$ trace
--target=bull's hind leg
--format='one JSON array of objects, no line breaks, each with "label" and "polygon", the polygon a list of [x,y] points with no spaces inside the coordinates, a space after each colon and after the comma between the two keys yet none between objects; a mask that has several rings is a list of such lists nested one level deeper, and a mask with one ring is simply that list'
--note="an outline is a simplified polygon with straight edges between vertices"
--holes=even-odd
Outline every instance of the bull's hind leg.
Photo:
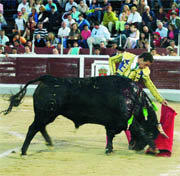
[{"label": "bull's hind leg", "polygon": [[115,134],[113,130],[110,130],[106,129],[107,140],[106,143],[106,148],[105,152],[106,154],[114,152],[113,151],[113,139],[115,135]]},{"label": "bull's hind leg", "polygon": [[36,122],[35,124],[35,120],[29,127],[25,140],[21,149],[22,155],[26,155],[26,152],[29,146],[31,141],[36,134],[36,133],[41,129],[37,128]]},{"label": "bull's hind leg", "polygon": [[46,142],[46,145],[51,146],[53,146],[51,139],[47,132],[45,128],[45,126],[41,128],[40,131]]}]

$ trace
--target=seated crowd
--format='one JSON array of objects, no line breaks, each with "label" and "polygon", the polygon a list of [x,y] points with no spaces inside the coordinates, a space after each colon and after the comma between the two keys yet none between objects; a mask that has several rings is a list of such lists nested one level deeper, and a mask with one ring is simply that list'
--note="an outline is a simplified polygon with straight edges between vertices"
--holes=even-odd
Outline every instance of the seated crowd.
[{"label": "seated crowd", "polygon": [[[66,48],[70,48],[68,52],[70,54],[79,54],[79,48],[96,48],[93,50],[97,52],[100,50],[106,48],[110,48],[117,49],[119,45],[124,49],[132,49],[137,48],[146,49],[151,48],[153,55],[158,55],[156,48],[166,48],[167,52],[162,55],[177,55],[178,34],[180,29],[180,21],[179,12],[180,1],[176,0],[170,1],[171,7],[168,11],[164,11],[161,0],[158,0],[159,9],[156,14],[154,10],[154,0],[128,0],[122,1],[121,6],[113,10],[113,1],[103,0],[99,2],[98,0],[47,0],[18,0],[17,12],[14,16],[14,26],[11,35],[6,35],[6,26],[9,25],[3,14],[6,9],[3,9],[3,1],[0,5],[0,49],[2,50],[7,46],[17,51],[15,48],[22,48],[29,47],[31,51],[33,43],[37,47],[45,47],[52,48],[52,53],[60,53],[61,47]],[[13,0],[9,2],[16,4]]]}]

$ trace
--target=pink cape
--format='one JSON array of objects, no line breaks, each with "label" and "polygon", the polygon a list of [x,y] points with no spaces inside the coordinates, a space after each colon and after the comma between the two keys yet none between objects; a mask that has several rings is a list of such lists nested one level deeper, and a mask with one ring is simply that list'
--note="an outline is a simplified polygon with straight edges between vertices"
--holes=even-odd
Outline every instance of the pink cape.
[{"label": "pink cape", "polygon": [[168,136],[170,138],[165,138],[163,135],[159,134],[155,141],[156,148],[157,147],[160,151],[160,153],[155,156],[171,156],[173,144],[174,126],[174,121],[175,117],[177,114],[173,109],[167,106],[162,105],[161,108],[161,113],[160,122],[162,125],[163,129]]}]

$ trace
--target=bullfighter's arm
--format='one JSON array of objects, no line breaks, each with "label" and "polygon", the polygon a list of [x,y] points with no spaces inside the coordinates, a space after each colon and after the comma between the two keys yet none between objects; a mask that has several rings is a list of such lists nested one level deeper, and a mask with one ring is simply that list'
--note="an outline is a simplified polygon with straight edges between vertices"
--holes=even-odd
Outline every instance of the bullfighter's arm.
[{"label": "bullfighter's arm", "polygon": [[149,89],[151,93],[155,98],[158,102],[163,103],[164,101],[163,97],[160,95],[156,87],[151,80],[149,74],[150,76],[150,70],[148,69],[147,69],[143,70],[144,75],[143,73],[143,78],[145,86]]},{"label": "bullfighter's arm", "polygon": [[114,56],[109,58],[109,62],[110,72],[111,75],[115,75],[116,73],[116,63],[118,63],[122,61],[122,54],[119,54]]}]

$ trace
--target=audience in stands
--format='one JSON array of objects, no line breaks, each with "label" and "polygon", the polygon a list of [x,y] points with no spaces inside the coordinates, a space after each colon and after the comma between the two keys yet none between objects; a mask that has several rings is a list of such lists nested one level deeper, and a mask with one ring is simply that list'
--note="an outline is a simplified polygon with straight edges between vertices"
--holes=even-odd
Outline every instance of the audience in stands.
[{"label": "audience in stands", "polygon": [[[86,48],[98,44],[98,47],[104,44],[106,48],[117,48],[119,45],[126,48],[138,48],[147,49],[150,47],[166,47],[172,45],[173,49],[168,55],[175,55],[174,49],[178,43],[178,34],[180,30],[180,21],[179,12],[180,0],[171,0],[169,4],[172,4],[170,9],[164,8],[164,1],[158,0],[158,5],[154,4],[154,0],[149,1],[145,0],[127,0],[121,2],[121,6],[117,7],[115,6],[113,1],[103,0],[104,1],[94,0],[87,1],[85,0],[17,0],[19,1],[11,0],[7,0],[0,4],[0,30],[3,29],[0,33],[0,43],[1,46],[11,45],[17,47],[25,47],[28,42],[32,43],[34,33],[35,37],[35,46],[41,46],[58,47],[60,44],[63,36],[63,48],[69,47],[67,45],[67,39],[72,41],[70,43],[77,41],[79,46]],[[17,10],[13,17],[18,16],[14,20],[15,27],[11,33],[6,36],[1,35],[7,29],[12,29],[11,24],[7,20],[5,11],[6,12],[6,7]],[[134,29],[131,28],[135,25]],[[99,24],[97,25],[97,20]],[[149,41],[151,39],[151,44]]]},{"label": "audience in stands", "polygon": [[59,52],[57,48],[53,48],[52,50],[52,54],[59,55]]},{"label": "audience in stands", "polygon": [[68,54],[73,55],[79,55],[80,51],[80,48],[77,41],[74,41],[73,46],[69,49]]}]

